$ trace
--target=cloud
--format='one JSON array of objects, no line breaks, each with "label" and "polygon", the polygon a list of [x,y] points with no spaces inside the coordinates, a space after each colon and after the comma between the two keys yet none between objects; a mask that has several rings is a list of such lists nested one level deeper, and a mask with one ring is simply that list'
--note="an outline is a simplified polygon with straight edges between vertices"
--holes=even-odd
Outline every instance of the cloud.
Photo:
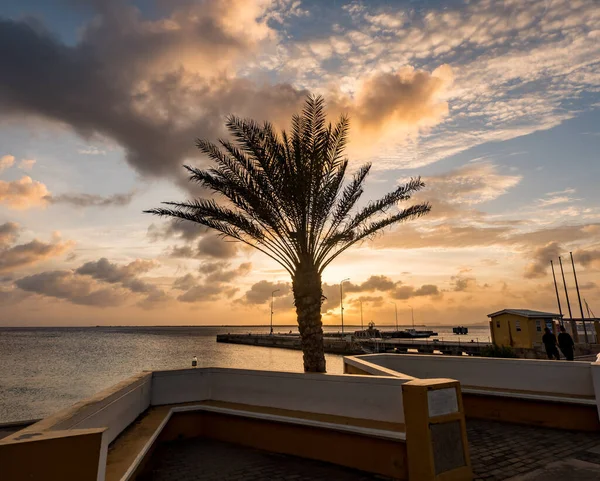
[{"label": "cloud", "polygon": [[243,263],[235,268],[230,269],[227,262],[220,261],[216,262],[202,263],[199,270],[201,277],[197,277],[189,273],[181,277],[175,279],[172,286],[173,289],[185,291],[184,293],[177,297],[178,301],[191,303],[200,302],[213,301],[223,297],[230,298],[234,296],[240,289],[228,283],[239,277],[247,275],[251,269],[251,263]]},{"label": "cloud", "polygon": [[[597,53],[597,32],[596,3],[592,0],[574,3],[567,0],[548,2],[456,2],[451,5],[428,4],[426,9],[413,2],[355,3],[342,7],[349,14],[335,15],[335,27],[325,33],[307,34],[283,44],[276,63],[281,78],[295,78],[309,89],[327,81],[339,84],[344,91],[355,92],[360,79],[373,72],[388,72],[404,65],[452,65],[455,81],[444,99],[450,106],[450,114],[447,120],[408,144],[401,138],[376,154],[375,168],[386,169],[427,165],[484,143],[510,139],[553,127],[583,111],[591,111],[597,103],[586,98],[591,94],[594,99],[600,83],[595,60]],[[314,42],[325,55],[319,58],[310,47]],[[336,51],[335,44],[344,44],[344,52]]]},{"label": "cloud", "polygon": [[600,249],[577,249],[573,254],[575,262],[587,268],[593,267],[594,268],[600,268]]},{"label": "cloud", "polygon": [[124,206],[129,204],[136,192],[131,192],[124,194],[115,194],[108,196],[104,196],[92,194],[80,193],[55,195],[55,196],[50,195],[46,197],[47,201],[53,204],[69,204],[78,207],[96,207],[119,206]]},{"label": "cloud", "polygon": [[196,286],[198,281],[196,277],[189,273],[181,277],[176,278],[173,283],[172,287],[175,289],[182,290],[186,291]]},{"label": "cloud", "polygon": [[[47,259],[61,255],[73,247],[75,243],[71,241],[47,243],[35,239],[27,243],[4,248],[0,250],[0,273],[8,272],[43,261]],[[3,224],[1,229],[7,232],[6,236],[14,240],[16,239],[14,231],[14,226],[4,227],[8,224]]]},{"label": "cloud", "polygon": [[22,170],[29,171],[31,171],[36,163],[36,159],[22,159],[19,164],[18,168]]},{"label": "cloud", "polygon": [[87,262],[75,270],[76,275],[89,276],[95,279],[112,284],[119,283],[124,287],[133,292],[140,293],[147,293],[157,291],[154,286],[136,278],[141,274],[144,274],[158,266],[158,262],[151,260],[144,260],[138,259],[126,265],[119,265],[115,263],[111,263],[107,258],[102,258],[97,261]]},{"label": "cloud", "polygon": [[19,224],[12,222],[5,222],[4,224],[0,224],[0,248],[13,244],[18,238],[20,229]]},{"label": "cloud", "polygon": [[435,198],[454,204],[478,204],[498,198],[514,187],[522,180],[522,176],[518,175],[500,174],[498,166],[490,162],[478,162],[464,165],[447,173],[425,178],[426,189],[422,195],[429,198],[432,194]]},{"label": "cloud", "polygon": [[78,153],[84,155],[106,155],[106,151],[94,146],[86,146],[85,148],[79,149],[78,148]]},{"label": "cloud", "polygon": [[217,235],[211,235],[202,238],[198,243],[197,252],[197,256],[205,256],[223,259],[234,257],[237,252],[237,243],[228,241]]},{"label": "cloud", "polygon": [[180,295],[177,299],[182,302],[194,303],[199,302],[214,301],[219,299],[224,296],[228,298],[233,297],[238,290],[238,288],[219,284],[200,284],[202,285],[197,285],[187,290],[184,294]]},{"label": "cloud", "polygon": [[[268,25],[268,21],[285,15],[285,3],[262,0],[206,0],[173,6],[162,18],[148,19],[137,8],[120,3],[93,3],[98,11],[93,21],[82,29],[79,44],[65,45],[39,25],[33,26],[25,21],[3,20],[0,24],[0,45],[21,45],[19,56],[9,49],[1,51],[0,99],[6,116],[31,115],[68,125],[85,138],[96,136],[109,138],[124,147],[128,164],[141,174],[182,179],[182,160],[199,156],[192,139],[199,137],[213,140],[224,135],[223,117],[228,114],[273,121],[278,127],[287,126],[291,115],[299,110],[308,90],[285,81],[269,84],[264,82],[264,70],[259,61],[281,45],[282,36]],[[350,94],[335,87],[327,96],[332,114],[348,112],[364,135],[363,145],[372,145],[373,136],[385,137],[406,129],[410,132],[437,124],[448,112],[448,103],[443,97],[452,81],[450,66],[443,65],[430,73],[399,63],[397,69],[363,76],[359,86]],[[36,78],[46,78],[44,85],[39,85]],[[98,153],[85,148],[84,153]]]},{"label": "cloud", "polygon": [[391,290],[396,286],[396,282],[392,281],[389,277],[381,275],[373,275],[375,276],[370,276],[367,280],[359,285],[356,285],[349,282],[344,284],[344,291],[349,293],[353,292],[376,291],[387,291]]},{"label": "cloud", "polygon": [[34,207],[44,207],[47,203],[47,197],[49,193],[46,186],[42,183],[37,181],[33,181],[30,176],[23,176],[20,180],[10,181],[4,181],[0,180],[0,203],[4,203],[14,209],[26,209]]},{"label": "cloud", "polygon": [[476,278],[472,276],[466,276],[460,273],[459,275],[451,277],[451,283],[453,287],[452,290],[456,292],[462,292],[467,291],[477,286]]},{"label": "cloud", "polygon": [[546,276],[551,260],[555,261],[555,269],[558,259],[558,257],[562,255],[563,249],[558,242],[551,242],[543,246],[536,248],[531,255],[532,260],[526,267],[524,275],[525,277],[530,279],[539,278]]},{"label": "cloud", "polygon": [[271,299],[272,292],[278,289],[278,292],[274,293],[274,297],[281,298],[291,294],[291,287],[289,283],[280,282],[274,283],[270,281],[262,280],[254,284],[250,288],[239,301],[246,304],[256,305],[263,304]]},{"label": "cloud", "polygon": [[25,291],[56,298],[66,300],[74,304],[99,307],[113,307],[123,304],[126,299],[126,295],[118,290],[111,288],[98,288],[95,282],[84,277],[75,275],[72,271],[60,270],[48,271],[25,277],[15,281],[16,286]]},{"label": "cloud", "polygon": [[154,287],[146,297],[136,304],[143,309],[149,310],[157,308],[164,308],[166,304],[172,303],[173,298],[160,289]]},{"label": "cloud", "polygon": [[[262,111],[267,118],[287,117],[306,93],[285,84],[261,87],[244,78],[222,74],[243,59],[248,60],[263,42],[275,34],[260,17],[264,14],[268,2],[239,0],[206,1],[176,5],[167,17],[151,20],[144,18],[137,8],[117,2],[94,2],[98,11],[93,21],[82,29],[80,42],[73,46],[65,45],[38,25],[4,19],[0,23],[0,45],[21,45],[19,53],[7,47],[1,50],[0,100],[4,115],[30,114],[68,125],[84,137],[98,135],[111,138],[125,148],[128,163],[142,174],[175,177],[180,174],[182,159],[197,153],[192,140],[197,137],[215,138],[223,133],[223,116],[230,113],[245,115]],[[38,78],[46,79],[41,85]]]},{"label": "cloud", "polygon": [[4,170],[9,168],[13,166],[15,161],[15,157],[11,155],[3,155],[5,156],[0,157],[0,173]]},{"label": "cloud", "polygon": [[251,263],[241,263],[237,268],[231,269],[224,269],[224,268],[216,270],[208,274],[205,278],[205,283],[227,283],[232,281],[233,279],[247,275],[251,271],[252,265]]},{"label": "cloud", "polygon": [[420,128],[436,125],[448,114],[448,104],[442,97],[452,82],[452,71],[449,65],[443,65],[431,73],[411,67],[404,67],[394,72],[382,72],[372,75],[361,83],[353,97],[346,96],[338,92],[331,92],[329,104],[331,110],[347,113],[359,131],[364,132],[364,141],[372,140],[373,133],[383,136],[393,133],[397,135],[399,129],[407,129],[412,132]]},{"label": "cloud", "polygon": [[412,286],[404,285],[399,285],[390,293],[391,297],[395,299],[404,300],[409,299],[414,297],[429,296],[436,296],[440,294],[439,288],[435,285],[429,284],[425,284],[420,287],[416,288]]},{"label": "cloud", "polygon": [[[227,240],[217,235],[208,235],[201,238],[195,246],[189,243],[182,246],[174,246],[170,249],[169,256],[176,258],[195,258],[204,259],[208,258],[221,259],[227,259],[235,257],[238,251],[238,243]],[[156,239],[163,234],[153,231],[151,235]],[[195,233],[191,232],[188,237],[192,237]],[[185,238],[185,235],[181,235],[180,238]],[[206,230],[199,232],[204,233]]]},{"label": "cloud", "polygon": [[383,296],[361,296],[348,299],[348,304],[356,307],[360,306],[360,303],[367,304],[373,307],[379,307],[383,305],[384,300]]},{"label": "cloud", "polygon": [[575,189],[570,188],[559,192],[551,192],[546,194],[545,198],[539,199],[537,200],[537,204],[541,207],[547,207],[556,205],[561,204],[573,202],[575,200],[579,200],[572,197],[571,194],[576,193]]},{"label": "cloud", "polygon": [[[183,240],[187,242],[193,241],[205,234],[208,230],[207,228],[199,224],[193,222],[171,219],[160,227],[152,223],[148,228],[147,235],[152,242],[174,238]],[[181,257],[193,257],[191,255]]]}]

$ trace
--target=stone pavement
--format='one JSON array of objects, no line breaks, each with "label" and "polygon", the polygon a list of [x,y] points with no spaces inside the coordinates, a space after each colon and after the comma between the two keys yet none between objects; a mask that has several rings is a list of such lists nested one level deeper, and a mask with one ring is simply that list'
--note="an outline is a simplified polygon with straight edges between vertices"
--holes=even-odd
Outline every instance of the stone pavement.
[{"label": "stone pavement", "polygon": [[[544,481],[551,480],[588,481],[600,479],[600,434],[566,431],[486,421],[468,420],[467,428],[475,481]],[[231,444],[205,439],[169,442],[157,449],[142,481],[223,481],[290,480],[298,481],[319,480],[364,481],[383,478],[320,462],[260,451]]]},{"label": "stone pavement", "polygon": [[152,457],[153,461],[140,481],[252,481],[265,480],[298,481],[320,480],[361,481],[380,479],[363,473],[330,464],[283,455],[275,454],[208,439],[189,440],[169,442],[158,448]]},{"label": "stone pavement", "polygon": [[[600,434],[577,432],[526,426],[488,421],[468,420],[467,427],[471,460],[476,481],[496,481],[512,479],[510,481],[557,480],[569,480],[573,479],[590,480],[600,479],[600,472],[593,467],[600,468]],[[566,460],[574,460],[584,467],[579,470],[580,478],[563,477],[557,473],[567,469],[570,474],[576,472],[573,467],[565,467]]]}]

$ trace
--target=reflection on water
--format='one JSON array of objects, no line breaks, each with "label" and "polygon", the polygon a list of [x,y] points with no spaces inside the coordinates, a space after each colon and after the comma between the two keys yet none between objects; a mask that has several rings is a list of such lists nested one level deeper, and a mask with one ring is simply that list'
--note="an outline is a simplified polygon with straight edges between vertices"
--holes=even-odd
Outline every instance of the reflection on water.
[{"label": "reflection on water", "polygon": [[[231,367],[263,370],[302,371],[302,353],[298,351],[216,343],[216,333],[268,333],[267,327],[192,327],[170,328],[115,327],[111,328],[44,328],[28,329],[6,328],[0,329],[0,422],[39,418],[53,413],[143,370],[174,369],[191,367],[191,358],[197,355],[199,367]],[[343,369],[341,356],[326,354],[328,373],[341,373]],[[297,328],[276,326],[275,331],[288,332]],[[325,330],[338,332],[337,326]],[[348,326],[349,333],[354,330],[354,326]]]},{"label": "reflection on water", "polygon": [[[172,369],[191,367],[191,358],[197,355],[199,367],[231,367],[266,370],[302,371],[302,353],[297,351],[215,343],[216,334],[220,332],[265,332],[265,328],[209,328],[168,329],[154,328],[91,328],[37,329],[0,329],[0,422],[38,418],[55,412],[143,370]],[[327,355],[328,372],[342,373],[342,356]]]}]

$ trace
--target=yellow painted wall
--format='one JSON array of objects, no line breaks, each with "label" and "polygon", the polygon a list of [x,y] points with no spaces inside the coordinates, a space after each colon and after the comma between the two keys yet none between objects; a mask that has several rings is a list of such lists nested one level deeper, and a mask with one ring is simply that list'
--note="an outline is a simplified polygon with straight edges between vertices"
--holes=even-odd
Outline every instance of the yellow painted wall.
[{"label": "yellow painted wall", "polygon": [[[545,325],[545,319],[528,319],[524,317],[513,314],[506,313],[493,317],[490,322],[490,326],[493,342],[500,346],[509,346],[519,348],[532,348],[534,343],[540,343]],[[536,320],[540,322],[541,331],[537,330]],[[517,324],[520,328],[520,331],[517,330]]]}]

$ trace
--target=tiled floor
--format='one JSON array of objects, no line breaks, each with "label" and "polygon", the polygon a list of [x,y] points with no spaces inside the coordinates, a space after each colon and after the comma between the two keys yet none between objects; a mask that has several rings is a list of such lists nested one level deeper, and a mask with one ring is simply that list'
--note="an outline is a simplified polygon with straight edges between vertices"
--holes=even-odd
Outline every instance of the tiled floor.
[{"label": "tiled floor", "polygon": [[144,481],[253,481],[266,480],[299,481],[319,480],[362,481],[381,479],[358,472],[329,464],[289,456],[274,454],[207,439],[197,439],[189,441],[177,441],[165,444],[153,456],[153,465],[149,467],[146,477],[140,478]]},{"label": "tiled floor", "polygon": [[[550,480],[563,481],[552,474],[566,470],[574,475],[578,472],[583,473],[577,480],[600,479],[596,467],[600,470],[600,434],[565,431],[484,421],[469,421],[467,424],[471,458],[476,481],[527,480]],[[162,446],[153,456],[153,463],[142,481],[203,481],[222,480],[226,481],[285,480],[332,480],[351,481],[383,479],[336,466],[309,460],[263,452],[230,444],[204,439],[177,441]],[[577,469],[577,463],[585,467]]]},{"label": "tiled floor", "polygon": [[[584,433],[524,426],[487,421],[467,421],[467,428],[471,459],[476,480],[484,481],[497,481],[504,480],[540,469],[552,463],[569,459],[573,459],[595,463],[600,463],[600,449],[597,453],[588,451],[600,445],[600,433]],[[556,479],[548,476],[549,480]]]}]

